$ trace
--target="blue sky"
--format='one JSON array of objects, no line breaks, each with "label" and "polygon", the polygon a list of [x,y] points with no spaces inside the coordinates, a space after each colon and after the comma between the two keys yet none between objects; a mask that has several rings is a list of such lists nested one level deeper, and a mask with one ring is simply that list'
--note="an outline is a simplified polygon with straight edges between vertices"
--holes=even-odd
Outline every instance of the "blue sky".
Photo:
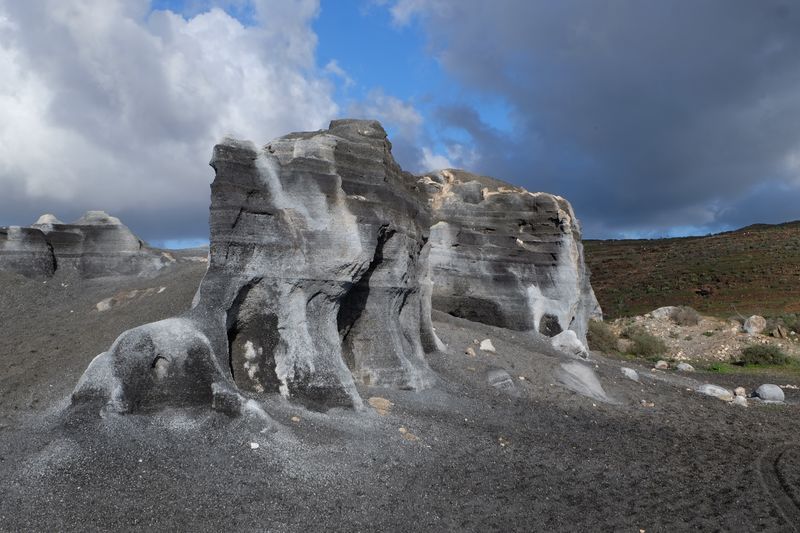
[{"label": "blue sky", "polygon": [[414,173],[453,165],[570,199],[588,238],[658,237],[718,232],[758,222],[776,223],[800,217],[800,6],[778,0],[708,0],[702,3],[572,0],[555,2],[520,0],[145,0],[0,0],[0,66],[7,74],[0,95],[0,225],[31,223],[44,211],[70,221],[89,209],[103,209],[120,217],[143,238],[160,245],[195,244],[206,239],[210,148],[222,134],[230,134],[261,142],[291,131],[322,128],[333,118],[354,116],[380,119],[391,136],[397,161]]}]

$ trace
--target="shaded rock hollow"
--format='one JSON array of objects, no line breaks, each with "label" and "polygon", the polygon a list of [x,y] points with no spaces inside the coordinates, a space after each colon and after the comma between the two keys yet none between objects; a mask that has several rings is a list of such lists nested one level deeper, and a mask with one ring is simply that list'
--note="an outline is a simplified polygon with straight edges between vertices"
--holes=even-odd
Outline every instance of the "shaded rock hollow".
[{"label": "shaded rock hollow", "polygon": [[215,147],[211,163],[216,173],[212,187],[209,266],[190,310],[180,317],[125,331],[109,350],[94,359],[74,393],[73,403],[101,401],[118,411],[135,411],[171,404],[209,402],[235,410],[247,395],[275,392],[315,408],[362,405],[355,383],[421,390],[435,381],[424,358],[425,352],[444,348],[431,327],[431,305],[453,314],[514,329],[541,331],[544,323],[549,336],[569,327],[584,339],[587,316],[599,312],[583,263],[579,227],[567,201],[551,195],[529,193],[494,180],[456,171],[418,178],[404,171],[396,164],[384,129],[375,121],[337,120],[326,130],[289,134],[258,148],[250,142],[227,139]]}]

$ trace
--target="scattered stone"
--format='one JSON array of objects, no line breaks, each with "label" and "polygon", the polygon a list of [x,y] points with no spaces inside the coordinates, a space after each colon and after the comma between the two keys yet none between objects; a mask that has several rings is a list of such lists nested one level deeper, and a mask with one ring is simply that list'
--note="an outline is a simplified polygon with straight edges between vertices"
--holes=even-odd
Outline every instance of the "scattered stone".
[{"label": "scattered stone", "polygon": [[639,382],[639,377],[638,372],[631,368],[626,367],[622,367],[621,370],[622,374],[627,378],[633,381],[638,382]]},{"label": "scattered stone", "polygon": [[295,423],[299,423],[301,420],[301,418],[297,416],[292,416],[291,419],[291,421]]},{"label": "scattered stone", "polygon": [[759,398],[763,401],[773,403],[781,403],[786,399],[783,391],[779,386],[772,384],[762,384],[754,391],[753,396]]},{"label": "scattered stone", "polygon": [[683,362],[679,362],[676,367],[678,371],[687,372],[693,372],[695,371],[694,367],[690,364]]},{"label": "scattered stone", "polygon": [[496,353],[496,350],[491,340],[492,339],[486,339],[482,340],[479,347],[481,351],[492,353]]},{"label": "scattered stone", "polygon": [[501,436],[501,437],[498,438],[498,442],[501,447],[506,447],[510,442],[509,440]]},{"label": "scattered stone", "polygon": [[748,403],[747,399],[743,396],[735,395],[731,403],[733,403],[732,404],[744,407],[748,407]]},{"label": "scattered stone", "polygon": [[735,387],[734,392],[735,396],[744,397],[748,396],[747,395],[746,389],[743,387]]},{"label": "scattered stone", "polygon": [[391,408],[394,404],[387,399],[381,397],[373,396],[368,399],[368,404],[375,409],[378,414],[382,416],[386,416],[390,413]]},{"label": "scattered stone", "polygon": [[259,448],[259,444],[256,442],[250,442],[249,445],[250,449],[255,450]]},{"label": "scattered stone", "polygon": [[565,330],[551,338],[551,345],[556,349],[567,354],[585,359],[588,358],[589,353],[584,343],[579,340],[576,333],[571,330]]},{"label": "scattered stone", "polygon": [[655,363],[654,368],[658,370],[665,370],[669,369],[669,365],[666,361],[662,360],[660,360]]},{"label": "scattered stone", "polygon": [[475,350],[471,347],[467,347],[464,353],[468,356],[471,357],[476,357],[476,355]]},{"label": "scattered stone", "polygon": [[487,374],[487,382],[496,389],[504,391],[513,394],[517,392],[517,388],[511,375],[505,369],[492,369]]},{"label": "scattered stone", "polygon": [[789,338],[789,331],[783,325],[779,325],[774,329],[773,329],[771,333],[772,337],[781,339],[785,339]]},{"label": "scattered stone", "polygon": [[762,333],[766,327],[767,324],[765,319],[758,315],[751,315],[745,322],[743,327],[745,331],[750,335],[757,335]]},{"label": "scattered stone", "polygon": [[399,431],[404,439],[408,441],[413,442],[419,440],[419,438],[415,435],[410,432],[405,427],[401,427],[400,426]]},{"label": "scattered stone", "polygon": [[734,396],[732,392],[725,388],[716,385],[710,384],[704,384],[697,388],[697,392],[709,396],[715,397],[721,400],[726,401],[733,401]]},{"label": "scattered stone", "polygon": [[641,401],[640,399],[640,403],[643,407],[650,408],[651,408],[655,406],[655,404],[654,402],[650,402],[646,400],[642,399]]}]

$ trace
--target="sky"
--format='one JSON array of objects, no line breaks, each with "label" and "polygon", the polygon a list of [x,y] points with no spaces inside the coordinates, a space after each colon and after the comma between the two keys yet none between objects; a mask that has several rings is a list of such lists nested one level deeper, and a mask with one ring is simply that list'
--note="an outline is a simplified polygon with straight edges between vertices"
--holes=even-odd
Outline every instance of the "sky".
[{"label": "sky", "polygon": [[774,223],[800,219],[800,1],[779,0],[361,0],[0,0],[0,171],[0,225],[29,225],[47,211],[68,222],[90,209],[101,209],[119,217],[140,236],[155,245],[186,246],[207,242],[211,147],[226,134],[263,143],[289,132],[322,129],[335,117],[378,118],[389,132],[394,155],[405,169],[418,173],[452,166],[499,178],[528,189],[559,194],[571,200],[587,238],[639,238],[713,233],[756,223]]}]

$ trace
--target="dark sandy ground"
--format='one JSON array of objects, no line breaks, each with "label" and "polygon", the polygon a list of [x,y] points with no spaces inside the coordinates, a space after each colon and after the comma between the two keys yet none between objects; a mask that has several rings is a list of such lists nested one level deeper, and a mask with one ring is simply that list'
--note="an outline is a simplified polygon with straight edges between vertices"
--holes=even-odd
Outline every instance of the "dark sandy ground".
[{"label": "dark sandy ground", "polygon": [[[176,314],[188,306],[206,265],[181,261],[156,279],[34,280],[0,273],[0,531],[92,531],[96,530],[287,531],[792,531],[800,522],[800,394],[787,389],[787,404],[738,407],[692,392],[692,380],[669,373],[653,374],[641,367],[642,384],[621,377],[620,363],[594,354],[595,369],[614,403],[602,403],[564,389],[552,377],[562,360],[525,335],[435,314],[435,326],[450,352],[431,355],[429,362],[440,378],[435,389],[417,393],[363,387],[363,398],[379,397],[393,402],[385,416],[368,406],[362,411],[311,412],[273,396],[263,401],[264,412],[235,420],[209,410],[168,410],[149,415],[95,417],[93,413],[69,413],[69,394],[89,361],[125,329]],[[730,386],[793,382],[787,377],[695,375],[690,378]],[[497,390],[487,384],[487,371],[504,367],[516,380],[513,392]],[[150,287],[107,311],[96,311],[97,302],[123,292]],[[498,354],[464,355],[464,347],[482,338],[491,338]]]}]

